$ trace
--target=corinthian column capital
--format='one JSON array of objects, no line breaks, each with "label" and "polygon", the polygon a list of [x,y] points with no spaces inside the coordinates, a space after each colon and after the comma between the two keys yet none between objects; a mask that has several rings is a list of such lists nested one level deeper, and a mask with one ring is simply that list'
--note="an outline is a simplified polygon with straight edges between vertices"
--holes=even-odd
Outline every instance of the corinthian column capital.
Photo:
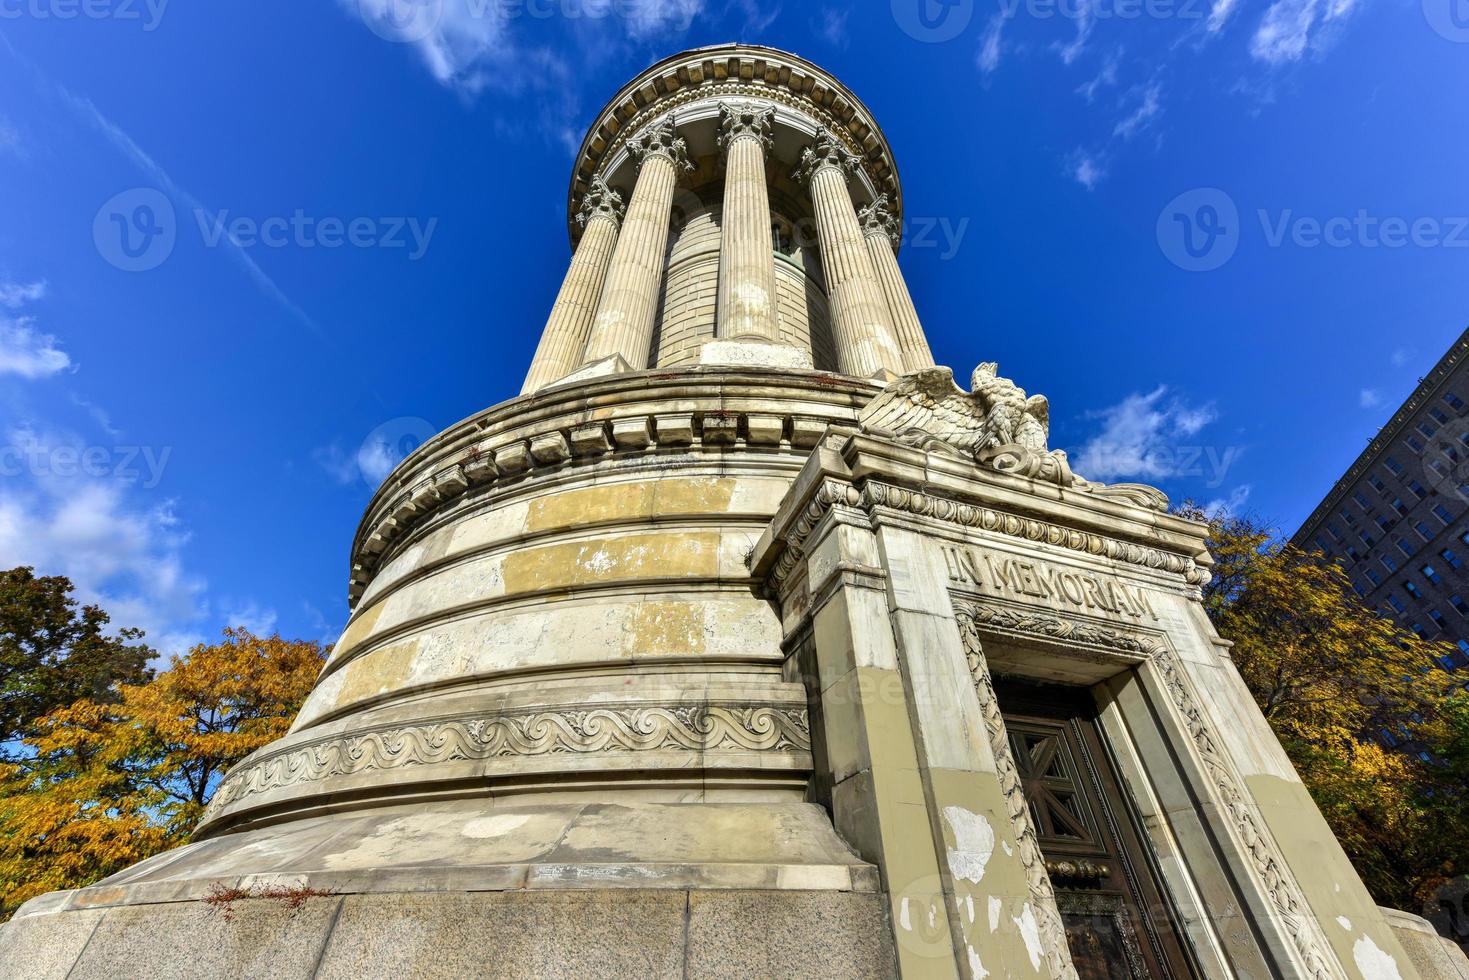
[{"label": "corinthian column capital", "polygon": [[675,118],[671,114],[659,121],[649,125],[627,144],[629,152],[639,163],[640,167],[652,159],[661,157],[671,162],[676,170],[687,172],[696,169],[688,157],[686,141],[677,135]]},{"label": "corinthian column capital", "polygon": [[720,124],[717,141],[721,149],[727,150],[734,141],[741,138],[751,138],[759,142],[763,151],[768,153],[773,145],[773,130],[776,110],[771,106],[763,107],[755,103],[744,103],[736,104],[720,103]]},{"label": "corinthian column capital", "polygon": [[801,162],[792,177],[800,182],[807,183],[817,174],[827,169],[839,169],[846,178],[856,173],[860,165],[860,157],[846,148],[829,130],[822,128],[817,133],[813,143],[803,151]]},{"label": "corinthian column capital", "polygon": [[901,227],[890,208],[890,200],[888,194],[882,194],[868,206],[858,210],[858,219],[862,226],[864,234],[869,237],[885,236],[896,250],[901,241]]},{"label": "corinthian column capital", "polygon": [[593,178],[590,188],[584,196],[576,217],[577,222],[584,228],[594,217],[604,217],[619,225],[625,212],[625,207],[621,195],[607,185],[603,178],[599,175]]}]

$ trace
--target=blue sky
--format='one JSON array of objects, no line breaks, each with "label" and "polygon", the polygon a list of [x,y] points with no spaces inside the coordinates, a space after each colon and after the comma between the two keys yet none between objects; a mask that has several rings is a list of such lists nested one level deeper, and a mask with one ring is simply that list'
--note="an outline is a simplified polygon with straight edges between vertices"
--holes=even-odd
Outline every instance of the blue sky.
[{"label": "blue sky", "polygon": [[683,48],[740,39],[797,51],[846,80],[883,124],[903,172],[910,237],[901,259],[938,358],[964,379],[980,359],[1053,400],[1054,439],[1088,477],[1158,483],[1177,499],[1232,503],[1292,531],[1469,320],[1469,192],[1462,96],[1469,84],[1469,0],[922,0],[840,4],[809,0],[409,0],[414,39],[395,34],[385,0],[0,0],[0,563],[71,575],[83,592],[173,651],[235,622],[320,639],[344,624],[347,550],[363,506],[400,447],[516,393],[568,259],[563,206],[574,147],[602,102],[642,67]]}]

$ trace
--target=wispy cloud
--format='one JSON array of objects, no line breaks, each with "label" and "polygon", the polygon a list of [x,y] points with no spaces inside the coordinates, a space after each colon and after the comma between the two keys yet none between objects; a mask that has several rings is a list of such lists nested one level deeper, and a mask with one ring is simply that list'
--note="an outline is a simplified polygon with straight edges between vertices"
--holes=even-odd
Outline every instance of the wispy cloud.
[{"label": "wispy cloud", "polygon": [[[78,116],[88,123],[129,159],[142,172],[172,199],[182,202],[190,213],[212,213],[195,195],[177,184],[169,174],[124,131],[104,115],[89,98],[76,95],[58,84],[57,89],[65,102]],[[227,243],[227,250],[236,263],[265,295],[274,301],[300,322],[319,334],[323,331],[312,318],[284,293],[271,277],[262,269],[249,253],[225,235],[221,240]]]},{"label": "wispy cloud", "polygon": [[1077,92],[1082,95],[1089,104],[1093,102],[1100,89],[1113,87],[1117,84],[1120,59],[1120,52],[1114,51],[1107,56],[1098,74],[1087,82],[1078,87]]},{"label": "wispy cloud", "polygon": [[1069,66],[1077,60],[1084,51],[1095,25],[1094,0],[1077,0],[1075,11],[1075,35],[1071,42],[1056,46],[1063,63]]},{"label": "wispy cloud", "polygon": [[816,25],[817,32],[829,43],[837,47],[846,47],[849,37],[847,25],[851,11],[827,7],[822,9]]},{"label": "wispy cloud", "polygon": [[1383,397],[1380,391],[1373,389],[1361,389],[1359,396],[1359,405],[1364,409],[1371,409],[1379,407],[1383,404]]},{"label": "wispy cloud", "polygon": [[[1180,398],[1170,397],[1168,387],[1161,385],[1149,393],[1134,393],[1116,405],[1089,416],[1102,422],[1101,431],[1085,444],[1076,461],[1077,470],[1093,479],[1108,480],[1126,477],[1157,480],[1186,475],[1183,464],[1188,455],[1180,451],[1185,441],[1193,439],[1218,417],[1212,405],[1189,405]],[[1200,461],[1194,458],[1190,466]]]},{"label": "wispy cloud", "polygon": [[[27,380],[37,380],[47,378],[66,370],[72,366],[71,358],[59,347],[56,337],[35,329],[35,317],[0,314],[0,375],[14,375]],[[0,305],[14,311],[45,296],[46,286],[44,282],[21,283],[0,280]]]},{"label": "wispy cloud", "polygon": [[1117,123],[1112,134],[1126,140],[1132,139],[1136,133],[1145,128],[1161,113],[1161,84],[1152,82],[1141,88],[1137,104],[1131,113]]},{"label": "wispy cloud", "polygon": [[1241,516],[1252,494],[1253,485],[1245,484],[1235,488],[1227,497],[1212,500],[1204,506],[1204,510],[1211,518],[1218,519]]},{"label": "wispy cloud", "polygon": [[977,63],[983,73],[991,74],[999,67],[1003,52],[1003,34],[1008,18],[1005,12],[1001,11],[992,16],[983,33]]},{"label": "wispy cloud", "polygon": [[1211,34],[1215,34],[1222,30],[1238,6],[1238,0],[1214,0],[1210,10],[1210,14],[1206,22],[1206,30]]},{"label": "wispy cloud", "polygon": [[1407,366],[1413,359],[1417,351],[1411,348],[1404,347],[1395,349],[1390,356],[1390,363],[1395,367],[1399,368]]},{"label": "wispy cloud", "polygon": [[1094,189],[1107,175],[1103,163],[1093,155],[1078,150],[1073,156],[1069,168],[1072,177],[1089,191]]},{"label": "wispy cloud", "polygon": [[1250,42],[1250,52],[1256,59],[1273,66],[1301,60],[1308,51],[1324,51],[1336,39],[1338,26],[1354,9],[1357,0],[1276,0],[1266,11]]}]

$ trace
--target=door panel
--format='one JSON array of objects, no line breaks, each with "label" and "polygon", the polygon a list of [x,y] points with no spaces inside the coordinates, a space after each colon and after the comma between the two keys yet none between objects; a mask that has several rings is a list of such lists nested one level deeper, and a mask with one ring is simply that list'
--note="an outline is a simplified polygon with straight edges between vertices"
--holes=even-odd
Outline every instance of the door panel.
[{"label": "door panel", "polygon": [[1091,695],[1086,689],[1002,681],[995,686],[1041,851],[1057,895],[1073,958],[1081,980],[1136,980],[1195,976],[1149,856],[1132,807],[1106,749]]}]

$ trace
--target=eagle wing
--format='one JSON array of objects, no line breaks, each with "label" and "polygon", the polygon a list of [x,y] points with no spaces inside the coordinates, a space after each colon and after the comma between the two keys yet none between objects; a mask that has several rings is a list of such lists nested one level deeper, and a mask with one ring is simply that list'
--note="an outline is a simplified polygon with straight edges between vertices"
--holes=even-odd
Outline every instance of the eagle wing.
[{"label": "eagle wing", "polygon": [[979,447],[985,428],[985,418],[974,397],[956,386],[950,368],[936,367],[908,374],[892,382],[859,415],[860,424],[868,427],[887,430],[900,435],[916,431],[938,438],[961,449],[973,450]]}]

